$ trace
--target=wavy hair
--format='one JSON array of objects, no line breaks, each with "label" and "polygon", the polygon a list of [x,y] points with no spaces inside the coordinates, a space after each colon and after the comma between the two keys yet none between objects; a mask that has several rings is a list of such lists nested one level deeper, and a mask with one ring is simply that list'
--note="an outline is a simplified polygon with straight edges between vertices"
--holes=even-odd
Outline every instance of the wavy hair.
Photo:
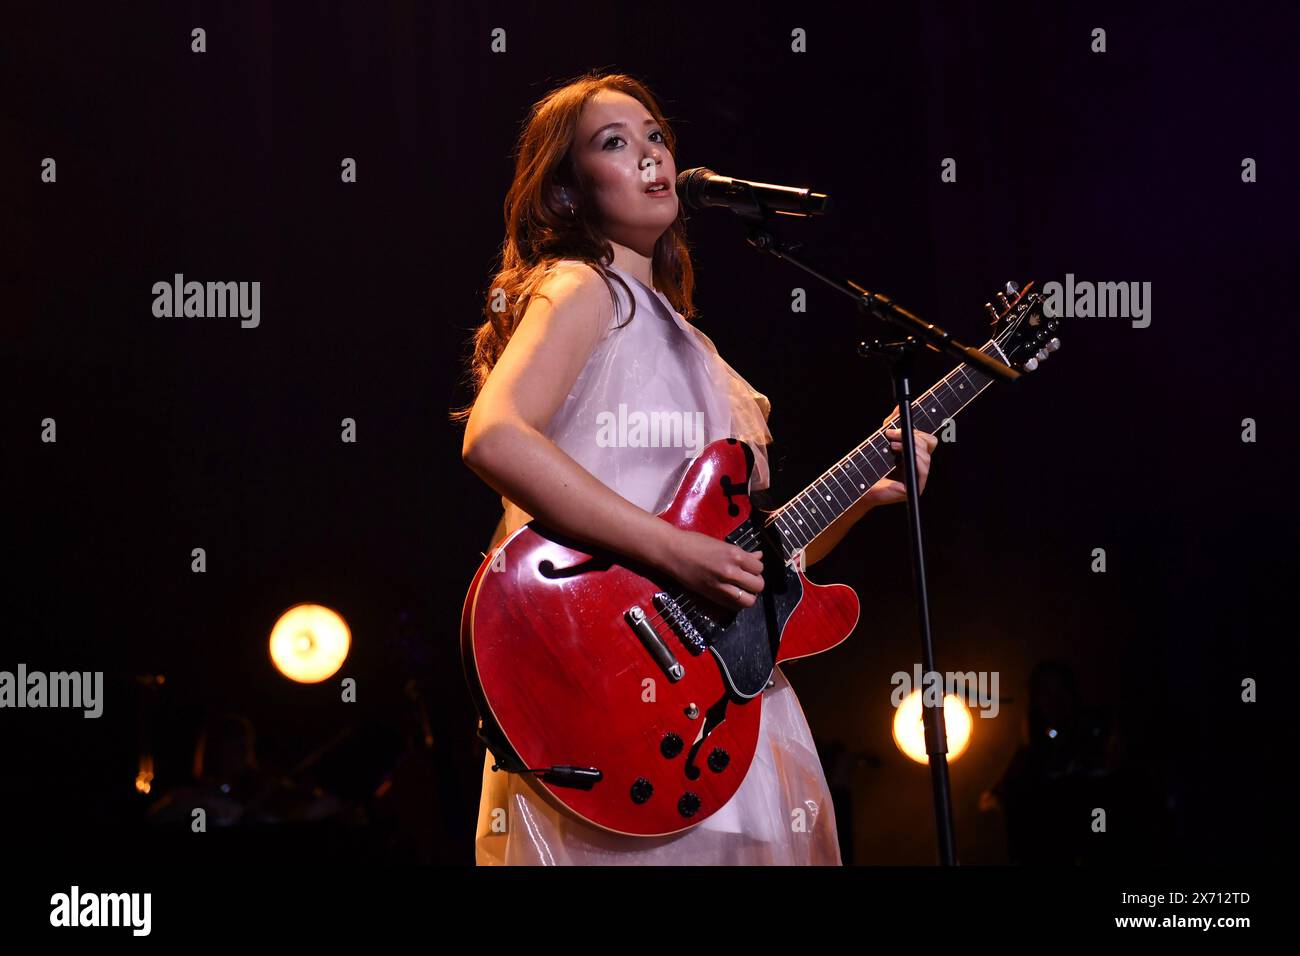
[{"label": "wavy hair", "polygon": [[[530,108],[514,150],[515,172],[504,202],[505,236],[494,276],[484,299],[483,320],[467,344],[473,348],[466,365],[475,400],[451,413],[452,421],[466,422],[482,388],[547,272],[559,259],[576,259],[589,263],[603,276],[613,298],[612,279],[621,283],[633,302],[629,321],[635,317],[635,299],[621,277],[603,268],[613,261],[613,247],[597,230],[589,217],[593,207],[575,170],[571,150],[582,109],[599,90],[614,90],[636,98],[661,127],[668,152],[675,155],[676,138],[654,95],[638,80],[626,74],[589,72],[552,90]],[[657,240],[652,255],[652,282],[688,322],[696,315],[692,299],[694,276],[685,234],[684,211],[680,206],[676,219]],[[559,189],[566,189],[574,208],[572,215],[559,199]]]}]

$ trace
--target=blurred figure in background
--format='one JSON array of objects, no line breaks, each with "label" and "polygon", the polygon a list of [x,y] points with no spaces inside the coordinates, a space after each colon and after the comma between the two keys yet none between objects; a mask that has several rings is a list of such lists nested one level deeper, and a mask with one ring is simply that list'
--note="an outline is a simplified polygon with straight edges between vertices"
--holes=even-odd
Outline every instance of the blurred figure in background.
[{"label": "blurred figure in background", "polygon": [[226,827],[245,822],[276,822],[274,817],[254,808],[250,815],[249,806],[267,785],[267,779],[258,767],[255,730],[251,722],[241,715],[228,713],[206,722],[196,742],[192,767],[193,783],[172,788],[149,807],[148,815],[151,822],[162,823],[191,822],[195,808],[203,808],[209,826]]},{"label": "blurred figure in background", "polygon": [[[1124,740],[1107,710],[1084,704],[1072,667],[1063,661],[1047,660],[1036,665],[1029,679],[1029,707],[1022,729],[1024,740],[999,781],[980,796],[980,810],[1004,813],[1009,861],[1019,864],[1084,864],[1111,861],[1139,862],[1163,859],[1168,828],[1164,798],[1148,772],[1127,759]],[[1105,830],[1098,829],[1099,810],[1104,811]]]}]

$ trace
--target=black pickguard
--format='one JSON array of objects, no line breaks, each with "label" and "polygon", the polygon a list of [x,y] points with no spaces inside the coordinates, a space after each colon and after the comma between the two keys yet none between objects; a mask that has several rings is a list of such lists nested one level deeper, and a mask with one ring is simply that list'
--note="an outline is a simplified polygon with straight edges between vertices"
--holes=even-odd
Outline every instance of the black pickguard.
[{"label": "black pickguard", "polygon": [[[773,671],[783,628],[802,597],[802,583],[797,572],[784,564],[783,553],[774,529],[770,527],[763,532],[764,589],[751,607],[738,610],[733,618],[709,635],[709,649],[719,664],[724,679],[735,694],[744,699],[753,698],[765,689]],[[746,527],[762,527],[761,520],[756,515],[728,538],[734,537]]]},{"label": "black pickguard", "polygon": [[[744,545],[749,550],[761,550],[752,544],[755,533],[759,533],[764,563],[764,589],[752,607],[728,611],[716,607],[701,620],[696,621],[731,693],[742,700],[752,699],[765,689],[773,671],[783,628],[803,595],[802,582],[797,572],[786,566],[783,541],[775,525],[764,525],[763,513],[755,508],[748,519],[726,537],[731,543],[752,542]],[[542,537],[577,551],[586,551],[591,557],[571,567],[555,568],[549,560],[540,563],[539,571],[545,578],[558,579],[608,569],[618,563],[651,581],[663,577],[653,569],[576,540],[534,521],[528,525]]]}]

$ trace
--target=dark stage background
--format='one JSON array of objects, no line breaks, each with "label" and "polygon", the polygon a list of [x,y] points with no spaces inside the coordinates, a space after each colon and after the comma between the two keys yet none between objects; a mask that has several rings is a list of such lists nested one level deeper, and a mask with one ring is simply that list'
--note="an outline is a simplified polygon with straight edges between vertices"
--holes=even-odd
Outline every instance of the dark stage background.
[{"label": "dark stage background", "polygon": [[[967,864],[1009,861],[1005,815],[978,807],[1020,745],[1030,669],[1052,658],[1072,666],[1084,701],[1109,722],[1124,755],[1106,842],[1048,848],[1062,861],[1253,862],[1271,855],[1273,781],[1262,706],[1240,702],[1244,677],[1278,699],[1276,652],[1294,629],[1271,616],[1270,602],[1289,582],[1296,516],[1281,504],[1290,487],[1295,236],[1296,21],[1291,4],[759,4],[710,19],[689,5],[223,4],[9,4],[3,35],[4,293],[0,345],[5,505],[3,669],[106,671],[105,715],[0,711],[0,801],[9,849],[30,845],[73,856],[130,847],[177,858],[418,860],[471,865],[482,755],[460,669],[456,630],[464,593],[501,510],[498,498],[465,467],[447,409],[467,399],[461,364],[499,245],[513,139],[528,106],[557,84],[595,66],[634,73],[658,93],[679,137],[677,165],[831,192],[835,214],[786,227],[828,264],[976,343],[985,339],[981,305],[1008,279],[1152,282],[1150,327],[1119,318],[1067,319],[1061,352],[1021,383],[986,393],[937,452],[924,499],[939,668],[999,671],[1004,704],[952,768],[958,850]],[[880,329],[792,269],[745,246],[740,225],[720,211],[691,216],[700,322],[730,363],[771,398],[775,494],[783,501],[878,426],[893,404],[884,367],[855,358],[853,344]],[[849,863],[928,864],[935,856],[927,774],[892,745],[889,676],[918,659],[903,505],[872,512],[810,577],[857,587],[864,609],[855,636],[833,652],[786,668],[821,745]],[[149,803],[189,783],[191,752],[203,721],[231,711],[253,723],[261,771],[281,775],[317,754],[301,780],[357,810],[318,824],[266,826],[189,841],[185,830],[146,822]],[[265,640],[280,611],[303,600],[337,608],[352,626],[357,703],[340,703],[338,685],[294,686],[270,667]],[[151,285],[180,271],[190,280],[261,280],[262,320],[154,318]],[[134,789],[142,727],[151,735],[155,775],[148,797]],[[412,693],[427,706],[434,746],[425,747]],[[927,355],[920,378],[926,386],[951,364]],[[789,313],[791,287],[808,288],[809,312]],[[357,158],[359,183],[339,183],[341,158]],[[192,27],[207,29],[208,53],[190,53]],[[808,54],[789,52],[794,27],[808,30]],[[39,182],[44,157],[58,160],[58,184]],[[508,53],[489,52],[492,28],[507,30]],[[957,159],[957,183],[940,182],[942,158]],[[207,573],[190,572],[193,547],[207,549]],[[1242,158],[1258,161],[1258,183],[1241,182]],[[39,441],[44,418],[57,420],[58,443]],[[345,417],[357,420],[358,442],[339,441]],[[1107,52],[1089,51],[1096,26],[1107,29]],[[1258,442],[1240,440],[1245,417],[1258,420]],[[136,677],[160,672],[166,684],[148,691]],[[1089,570],[1100,546],[1108,571]]]}]

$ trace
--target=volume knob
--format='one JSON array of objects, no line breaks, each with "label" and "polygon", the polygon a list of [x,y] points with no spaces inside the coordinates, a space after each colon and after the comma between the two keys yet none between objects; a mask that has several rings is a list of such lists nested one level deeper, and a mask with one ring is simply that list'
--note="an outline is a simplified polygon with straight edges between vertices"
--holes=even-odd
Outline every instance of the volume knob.
[{"label": "volume knob", "polygon": [[675,733],[671,732],[664,736],[661,742],[660,748],[662,755],[666,758],[671,759],[680,754],[684,746],[682,737]]},{"label": "volume knob", "polygon": [[643,777],[638,777],[631,787],[630,794],[634,803],[639,804],[643,804],[649,799],[653,792],[653,786],[649,780]]}]

